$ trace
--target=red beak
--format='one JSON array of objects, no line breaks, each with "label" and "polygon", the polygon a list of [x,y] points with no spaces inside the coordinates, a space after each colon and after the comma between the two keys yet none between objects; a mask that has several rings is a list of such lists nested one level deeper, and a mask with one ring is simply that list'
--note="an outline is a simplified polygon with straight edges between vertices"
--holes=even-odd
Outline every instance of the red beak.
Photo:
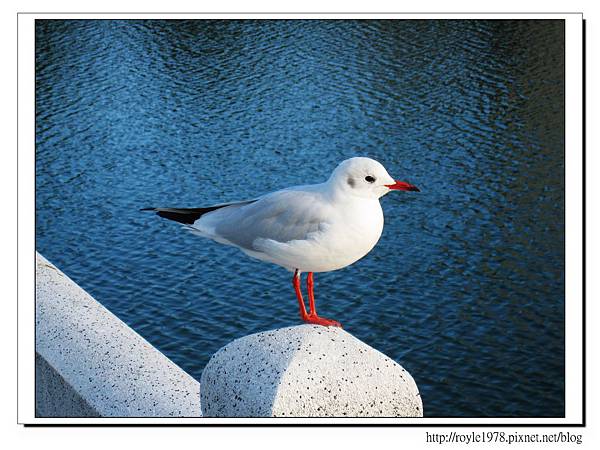
[{"label": "red beak", "polygon": [[405,182],[400,181],[396,181],[394,184],[388,185],[384,185],[387,187],[391,190],[412,191],[420,192],[420,190],[415,186]]}]

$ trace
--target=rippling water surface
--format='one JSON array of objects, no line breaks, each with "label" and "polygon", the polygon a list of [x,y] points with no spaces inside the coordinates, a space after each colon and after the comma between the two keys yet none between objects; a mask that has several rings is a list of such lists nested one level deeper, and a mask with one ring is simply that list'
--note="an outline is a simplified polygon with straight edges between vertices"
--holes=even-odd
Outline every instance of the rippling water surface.
[{"label": "rippling water surface", "polygon": [[188,234],[176,224],[139,211],[143,206],[200,206],[252,197],[286,186],[324,181],[339,161],[359,154],[380,160],[394,177],[419,185],[422,193],[394,193],[381,200],[387,222],[379,244],[366,258],[340,271],[316,275],[316,292],[322,314],[340,320],[348,331],[405,365],[419,384],[427,416],[564,416],[564,65],[563,21],[120,21],[36,21],[36,167],[37,249],[103,304],[198,380],[209,356],[232,339],[255,332],[300,323],[289,272],[247,258],[238,251]]}]

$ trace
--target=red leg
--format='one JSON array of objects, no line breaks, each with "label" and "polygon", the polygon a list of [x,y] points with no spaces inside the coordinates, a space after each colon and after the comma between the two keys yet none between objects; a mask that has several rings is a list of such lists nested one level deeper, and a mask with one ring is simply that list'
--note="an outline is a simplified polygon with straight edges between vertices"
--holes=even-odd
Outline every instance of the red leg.
[{"label": "red leg", "polygon": [[301,305],[300,310],[302,320],[308,323],[316,324],[324,326],[334,326],[341,327],[340,323],[336,321],[317,316],[316,307],[314,296],[314,281],[312,272],[308,272],[307,285],[309,301],[310,314],[306,313],[305,307],[300,288],[300,278],[299,273],[297,270],[294,279],[294,285],[298,299]]},{"label": "red leg", "polygon": [[307,276],[307,288],[308,292],[309,302],[310,315],[317,315],[315,302],[314,295],[314,283],[313,272],[309,272]]},{"label": "red leg", "polygon": [[300,313],[302,320],[306,321],[308,316],[306,311],[304,302],[301,291],[300,282],[300,274],[298,269],[296,269],[293,279],[293,283],[295,290],[298,302],[299,302]]}]

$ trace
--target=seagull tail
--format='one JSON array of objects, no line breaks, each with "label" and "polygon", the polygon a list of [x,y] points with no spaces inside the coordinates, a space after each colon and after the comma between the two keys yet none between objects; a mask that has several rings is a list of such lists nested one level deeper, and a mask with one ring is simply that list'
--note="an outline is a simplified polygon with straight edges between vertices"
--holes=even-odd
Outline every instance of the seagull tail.
[{"label": "seagull tail", "polygon": [[252,203],[256,201],[255,199],[241,202],[229,203],[222,204],[198,208],[170,208],[166,207],[150,208],[143,208],[139,211],[147,211],[156,212],[161,217],[188,225],[192,225],[203,215],[221,208],[235,205],[240,206]]},{"label": "seagull tail", "polygon": [[216,206],[201,208],[142,208],[141,211],[147,211],[156,212],[158,216],[181,223],[190,225],[199,219],[202,215],[220,208],[224,206],[218,205],[220,206]]}]

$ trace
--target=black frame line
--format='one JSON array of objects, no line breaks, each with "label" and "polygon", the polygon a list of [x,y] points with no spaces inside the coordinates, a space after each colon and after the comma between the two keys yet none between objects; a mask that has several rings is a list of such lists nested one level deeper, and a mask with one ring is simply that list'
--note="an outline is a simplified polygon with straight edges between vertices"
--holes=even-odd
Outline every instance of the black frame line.
[{"label": "black frame line", "polygon": [[[470,12],[414,12],[410,13],[388,12],[285,12],[212,12],[208,13],[164,12],[82,12],[17,12],[17,190],[17,417],[17,423],[27,427],[178,427],[370,427],[433,428],[445,427],[456,428],[484,428],[488,427],[515,428],[535,427],[540,428],[556,428],[560,427],[577,428],[586,427],[587,414],[586,391],[586,226],[586,21],[583,17],[583,12],[552,12],[548,13],[530,12],[513,13],[509,12],[486,13]],[[19,46],[19,15],[141,15],[186,15],[193,16],[224,15],[233,16],[250,15],[257,16],[276,15],[280,16],[293,15],[319,16],[326,15],[348,16],[359,15],[396,15],[394,14],[409,15],[496,15],[501,14],[518,16],[535,14],[544,15],[580,15],[582,22],[582,191],[582,423],[412,423],[223,423],[73,423],[18,423],[19,400],[19,354],[18,350],[19,320],[18,306],[19,290],[18,282],[19,274],[19,163],[18,159],[19,143]],[[519,419],[523,417],[472,417],[430,417],[435,420],[452,419]],[[33,256],[34,274],[34,302],[36,297],[36,236],[34,231],[34,252]],[[184,419],[202,419],[201,417],[185,418],[161,417],[151,417],[155,419],[179,420]],[[348,419],[348,417],[311,418],[311,420],[323,420]],[[111,419],[148,419],[148,417],[116,417]],[[77,419],[99,419],[85,417],[60,417],[64,420]],[[37,117],[37,102],[34,88],[34,117]],[[308,417],[291,417],[278,419],[290,420],[308,419]],[[543,419],[563,419],[563,416],[543,417]],[[382,420],[386,417],[377,418],[359,418],[363,420]],[[34,306],[34,343],[36,335],[35,319],[36,315]],[[34,192],[35,194],[35,178],[36,160],[34,157]],[[566,104],[563,109],[563,121],[566,120]],[[566,314],[566,297],[562,311]],[[393,16],[383,20],[399,20]],[[566,65],[563,72],[563,79],[566,79]],[[252,418],[265,421],[270,418]],[[566,386],[565,382],[565,411],[566,409]],[[566,179],[564,169],[563,174],[566,189]],[[34,400],[36,382],[34,377]],[[562,324],[566,332],[566,321]],[[110,417],[100,419],[110,421]],[[442,18],[426,20],[445,20]],[[34,212],[36,206],[34,194]],[[33,355],[35,365],[35,347]],[[35,68],[35,51],[33,54]],[[34,126],[34,143],[36,131]],[[566,147],[564,157],[566,162]],[[566,85],[564,93],[566,99]],[[563,51],[566,55],[566,46]],[[395,417],[392,419],[403,420]],[[564,213],[566,219],[566,207]]]},{"label": "black frame line", "polygon": [[508,12],[158,12],[61,12],[31,12],[19,12],[16,14],[29,15],[31,14],[36,15],[199,15],[228,15],[232,16],[243,15],[278,15],[282,16],[289,15],[556,15],[579,14],[583,17],[583,12],[579,11],[553,12]]}]

